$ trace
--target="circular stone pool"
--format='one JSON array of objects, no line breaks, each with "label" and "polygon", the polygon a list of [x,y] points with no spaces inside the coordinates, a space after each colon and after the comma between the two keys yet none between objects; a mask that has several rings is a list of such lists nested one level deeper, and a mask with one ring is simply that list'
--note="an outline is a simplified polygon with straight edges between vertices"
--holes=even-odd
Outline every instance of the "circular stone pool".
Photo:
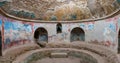
[{"label": "circular stone pool", "polygon": [[80,63],[81,60],[78,58],[71,58],[73,57],[69,58],[48,58],[50,57],[42,59],[36,61],[30,62],[33,63]]},{"label": "circular stone pool", "polygon": [[47,48],[43,49],[40,49],[32,51],[31,50],[28,54],[27,52],[26,55],[22,57],[21,56],[22,60],[18,59],[20,60],[18,62],[17,60],[12,63],[100,63],[100,61],[98,61],[99,56],[98,56],[95,54],[91,52],[83,50],[68,48]]}]

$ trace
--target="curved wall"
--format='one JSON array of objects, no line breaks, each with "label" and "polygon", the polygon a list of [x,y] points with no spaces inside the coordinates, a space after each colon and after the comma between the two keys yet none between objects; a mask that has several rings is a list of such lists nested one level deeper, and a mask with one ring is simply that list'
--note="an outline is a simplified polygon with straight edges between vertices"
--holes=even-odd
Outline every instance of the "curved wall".
[{"label": "curved wall", "polygon": [[120,25],[120,15],[110,18],[103,20],[87,22],[83,22],[69,23],[70,22],[66,23],[61,23],[62,25],[62,33],[57,34],[56,27],[56,25],[59,23],[41,23],[29,22],[25,22],[21,21],[8,18],[1,15],[0,16],[0,27],[2,31],[3,50],[4,50],[11,47],[19,45],[26,44],[32,42],[34,42],[34,32],[37,28],[42,27],[46,29],[48,33],[48,42],[58,42],[56,41],[63,42],[70,42],[70,33],[73,28],[78,27],[82,28],[84,30],[85,34],[85,41],[88,42],[92,42],[107,46],[108,47],[109,47],[113,50],[117,52],[118,42],[118,32]]}]

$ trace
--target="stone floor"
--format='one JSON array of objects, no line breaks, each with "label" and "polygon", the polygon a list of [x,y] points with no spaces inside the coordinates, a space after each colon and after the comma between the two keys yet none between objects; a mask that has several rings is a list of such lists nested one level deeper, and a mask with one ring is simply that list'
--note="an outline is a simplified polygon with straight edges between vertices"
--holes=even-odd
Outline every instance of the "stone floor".
[{"label": "stone floor", "polygon": [[4,57],[0,57],[0,63],[11,63],[13,62],[9,59]]}]

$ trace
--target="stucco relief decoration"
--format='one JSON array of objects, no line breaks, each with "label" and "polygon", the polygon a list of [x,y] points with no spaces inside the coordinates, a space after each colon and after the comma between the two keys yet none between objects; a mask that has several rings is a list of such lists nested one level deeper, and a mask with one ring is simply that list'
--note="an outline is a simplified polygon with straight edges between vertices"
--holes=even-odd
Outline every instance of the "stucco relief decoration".
[{"label": "stucco relief decoration", "polygon": [[0,3],[0,7],[6,12],[11,15],[22,18],[29,19],[39,20],[50,21],[70,21],[79,20],[90,19],[94,19],[106,16],[110,14],[116,10],[120,7],[120,1],[118,0],[1,0]]}]

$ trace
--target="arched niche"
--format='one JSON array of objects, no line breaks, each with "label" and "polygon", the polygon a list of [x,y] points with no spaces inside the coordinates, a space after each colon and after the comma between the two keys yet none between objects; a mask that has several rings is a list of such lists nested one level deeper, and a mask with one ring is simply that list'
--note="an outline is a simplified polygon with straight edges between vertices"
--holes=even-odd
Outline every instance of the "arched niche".
[{"label": "arched niche", "polygon": [[85,33],[83,29],[79,27],[75,27],[77,28],[72,29],[70,36],[70,40],[71,42],[76,41],[85,41]]}]

